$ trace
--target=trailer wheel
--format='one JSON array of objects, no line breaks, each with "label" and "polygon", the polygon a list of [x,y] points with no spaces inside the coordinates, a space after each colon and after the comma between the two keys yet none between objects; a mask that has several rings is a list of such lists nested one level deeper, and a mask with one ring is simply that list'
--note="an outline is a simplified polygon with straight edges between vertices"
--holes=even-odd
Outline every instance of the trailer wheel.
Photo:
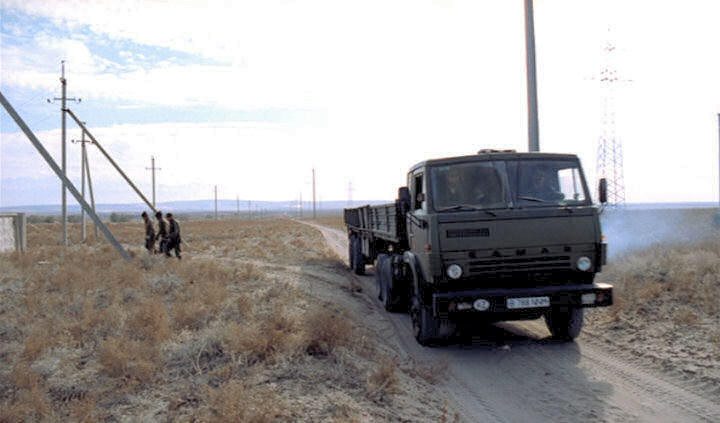
[{"label": "trailer wheel", "polygon": [[350,269],[354,269],[354,251],[356,240],[356,236],[354,235],[350,235],[348,245],[348,260]]},{"label": "trailer wheel", "polygon": [[545,317],[546,324],[554,339],[569,341],[574,340],[580,333],[582,329],[584,317],[584,309],[573,307],[554,307],[548,312],[546,312]]},{"label": "trailer wheel", "polygon": [[388,258],[387,254],[378,254],[375,269],[376,282],[376,286],[378,299],[384,303],[383,297],[385,293],[383,277],[384,277],[383,267]]},{"label": "trailer wheel", "polygon": [[356,240],[355,245],[353,249],[353,256],[352,260],[354,273],[358,275],[365,275],[365,264],[359,237],[356,236]]},{"label": "trailer wheel", "polygon": [[438,329],[438,321],[432,315],[431,311],[427,306],[423,305],[420,299],[417,295],[413,295],[410,312],[412,323],[414,336],[419,343],[424,346],[432,345],[436,340]]}]

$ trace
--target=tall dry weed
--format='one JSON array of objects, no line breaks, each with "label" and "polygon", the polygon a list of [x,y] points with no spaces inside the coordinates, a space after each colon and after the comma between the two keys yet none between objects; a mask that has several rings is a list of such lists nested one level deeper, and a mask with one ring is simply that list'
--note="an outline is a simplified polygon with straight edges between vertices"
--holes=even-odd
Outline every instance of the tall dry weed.
[{"label": "tall dry weed", "polygon": [[272,389],[259,387],[245,386],[242,382],[234,380],[208,391],[209,404],[206,414],[210,421],[223,422],[231,422],[266,423],[274,421],[280,417],[287,416],[288,410],[282,398],[277,395]]},{"label": "tall dry weed", "polygon": [[156,346],[138,343],[122,338],[109,338],[100,345],[98,352],[98,360],[104,373],[111,377],[122,379],[132,383],[147,383],[153,380],[159,363],[158,350]]},{"label": "tall dry weed", "polygon": [[366,382],[366,396],[374,401],[382,401],[389,395],[397,393],[398,387],[398,378],[396,374],[397,364],[395,359],[385,355],[378,360],[376,366],[369,375]]},{"label": "tall dry weed", "polygon": [[337,312],[333,313],[328,310],[321,307],[315,307],[309,311],[305,317],[303,332],[304,349],[308,354],[313,355],[324,356],[331,355],[337,348],[350,346],[354,337],[354,328],[346,312]]},{"label": "tall dry weed", "polygon": [[153,344],[163,342],[171,336],[169,325],[168,313],[165,306],[159,298],[153,297],[144,301],[140,304],[132,311],[130,317],[125,321],[126,328],[129,332],[129,337],[142,341],[146,341]]}]

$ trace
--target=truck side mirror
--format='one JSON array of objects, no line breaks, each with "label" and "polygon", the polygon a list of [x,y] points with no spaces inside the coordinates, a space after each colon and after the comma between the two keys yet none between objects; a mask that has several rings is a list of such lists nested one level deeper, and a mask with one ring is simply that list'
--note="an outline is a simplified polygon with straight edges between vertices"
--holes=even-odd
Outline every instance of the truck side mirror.
[{"label": "truck side mirror", "polygon": [[401,206],[401,209],[403,213],[407,212],[410,208],[411,198],[409,190],[407,187],[400,187],[398,190],[398,199]]},{"label": "truck side mirror", "polygon": [[601,178],[599,181],[599,188],[598,192],[599,198],[599,202],[603,204],[607,203],[607,182],[606,178]]}]

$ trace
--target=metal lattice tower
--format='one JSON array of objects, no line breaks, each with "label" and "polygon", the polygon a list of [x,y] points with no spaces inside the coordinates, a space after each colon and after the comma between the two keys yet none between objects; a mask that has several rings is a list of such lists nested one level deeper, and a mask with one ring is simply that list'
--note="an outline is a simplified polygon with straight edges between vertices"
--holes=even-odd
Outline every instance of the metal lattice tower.
[{"label": "metal lattice tower", "polygon": [[603,92],[602,103],[602,111],[601,134],[598,140],[596,171],[597,179],[606,178],[607,184],[608,204],[613,207],[622,207],[625,203],[625,192],[623,162],[623,153],[622,142],[616,133],[615,106],[615,93],[616,85],[620,82],[629,82],[629,80],[620,80],[614,64],[615,45],[609,40],[605,48],[605,66],[598,79]]}]

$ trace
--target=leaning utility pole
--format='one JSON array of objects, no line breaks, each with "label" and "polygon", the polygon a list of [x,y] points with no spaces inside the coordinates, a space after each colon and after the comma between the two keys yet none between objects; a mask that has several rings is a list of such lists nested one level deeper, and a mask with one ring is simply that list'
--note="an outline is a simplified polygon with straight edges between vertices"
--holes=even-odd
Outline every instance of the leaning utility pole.
[{"label": "leaning utility pole", "polygon": [[116,249],[124,259],[130,260],[130,256],[119,243],[93,210],[82,197],[70,180],[63,174],[62,170],[55,162],[52,157],[2,94],[0,92],[0,102],[7,112],[20,128],[54,172],[63,182],[82,208],[88,213],[95,223],[101,229],[108,240]]},{"label": "leaning utility pole", "polygon": [[[61,60],[61,89],[62,95],[60,98],[54,97],[52,101],[61,101],[61,169],[64,176],[68,176],[66,174],[66,101],[74,101],[81,102],[81,99],[67,98],[66,91],[67,85],[67,81],[65,77],[64,60]],[[65,180],[63,180],[62,183],[61,195],[62,201],[62,245],[67,246],[67,206],[66,189],[67,191]],[[47,102],[50,103],[51,99],[47,99]]]},{"label": "leaning utility pole", "polygon": [[127,175],[122,170],[119,166],[105,150],[87,128],[74,113],[70,109],[66,109],[66,111],[84,132],[88,135],[92,142],[118,172],[145,203],[155,212],[157,212],[157,210],[153,204],[147,199]]},{"label": "leaning utility pole", "polygon": [[528,115],[528,152],[540,151],[539,142],[539,131],[536,74],[535,45],[534,26],[533,0],[525,0],[525,21],[526,43],[527,93]]},{"label": "leaning utility pole", "polygon": [[146,170],[151,170],[152,172],[152,203],[153,207],[156,207],[156,186],[155,171],[157,170],[161,170],[161,168],[156,168],[155,165],[155,161],[154,156],[151,156],[151,168],[146,168]]},{"label": "leaning utility pole", "polygon": [[316,217],[316,194],[315,175],[315,170],[313,167],[312,172],[312,180],[313,200],[313,219],[317,218]]}]

